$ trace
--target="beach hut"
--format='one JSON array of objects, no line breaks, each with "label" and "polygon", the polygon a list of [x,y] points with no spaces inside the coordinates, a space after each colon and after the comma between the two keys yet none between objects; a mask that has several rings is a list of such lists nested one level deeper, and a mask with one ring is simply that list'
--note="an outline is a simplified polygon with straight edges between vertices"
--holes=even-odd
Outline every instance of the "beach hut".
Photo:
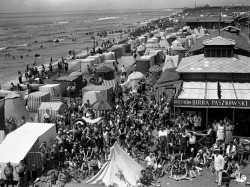
[{"label": "beach hut", "polygon": [[42,92],[49,92],[50,94],[51,102],[53,99],[53,98],[62,96],[61,91],[60,84],[46,84],[46,85],[39,87],[39,91]]},{"label": "beach hut", "polygon": [[[7,136],[0,145],[0,166],[1,164],[0,171],[0,177],[5,179],[4,173],[4,169],[7,163],[11,162],[12,166],[16,167],[22,159],[27,162],[27,168],[30,168],[32,164],[36,164],[37,168],[42,168],[42,161],[39,148],[41,144],[45,141],[48,147],[52,146],[56,137],[56,128],[55,124],[43,123],[26,123],[11,133],[7,135]],[[18,174],[15,172],[13,172],[14,180],[18,180]]]},{"label": "beach hut", "polygon": [[103,54],[96,54],[93,56],[97,56],[100,57],[101,61],[102,64],[105,60],[105,58]]},{"label": "beach hut", "polygon": [[170,46],[167,40],[165,39],[164,39],[159,42],[161,43],[159,43],[161,48],[169,49],[170,47]]},{"label": "beach hut", "polygon": [[89,56],[85,59],[93,59],[94,60],[94,64],[101,64],[102,62],[102,60],[100,56]]},{"label": "beach hut", "polygon": [[165,58],[165,56],[163,52],[163,50],[150,50],[148,55],[150,56],[154,56],[154,62],[157,66],[157,64],[161,64],[162,63],[164,58]]},{"label": "beach hut", "polygon": [[29,93],[28,100],[28,108],[30,112],[37,112],[39,107],[42,101],[43,102],[50,102],[51,100],[50,93],[48,92],[41,92],[37,91],[39,92],[34,92],[30,94]]},{"label": "beach hut", "polygon": [[70,95],[68,91],[67,90],[69,84],[75,84],[75,95],[79,95],[81,89],[83,85],[83,82],[82,75],[77,77],[63,76],[58,78],[54,80],[53,81],[57,83],[60,83],[60,92],[63,97],[70,97]]},{"label": "beach hut", "polygon": [[93,59],[85,59],[81,60],[81,62],[80,69],[83,74],[85,74],[89,73],[88,69],[88,65],[90,67],[94,65],[95,64],[95,60]]},{"label": "beach hut", "polygon": [[141,58],[136,60],[136,64],[135,71],[140,72],[144,74],[147,73],[150,67],[150,59],[143,59]]},{"label": "beach hut", "polygon": [[110,52],[106,53],[103,53],[104,57],[104,60],[115,60],[115,52]]},{"label": "beach hut", "polygon": [[177,40],[176,40],[172,42],[171,48],[182,47],[181,42]]},{"label": "beach hut", "polygon": [[171,52],[171,56],[175,56],[178,55],[178,65],[182,59],[183,58],[185,57],[185,49],[182,47],[174,47],[176,48],[172,48],[170,54]]},{"label": "beach hut", "polygon": [[115,60],[105,60],[104,63],[99,67],[104,67],[102,66],[108,67],[114,70],[118,70],[118,68],[117,64]]},{"label": "beach hut", "polygon": [[124,44],[123,46],[125,53],[125,54],[130,53],[131,53],[131,44],[127,43],[128,44]]},{"label": "beach hut", "polygon": [[141,36],[137,38],[139,39],[141,44],[144,43],[146,43],[146,38],[144,36]]},{"label": "beach hut", "polygon": [[47,109],[51,112],[50,113],[51,119],[55,118],[57,114],[58,110],[61,114],[62,113],[67,109],[67,105],[65,103],[61,102],[41,102],[41,105],[39,106],[38,113],[38,121],[41,122],[42,118],[42,117],[45,113]]},{"label": "beach hut", "polygon": [[155,60],[153,55],[143,55],[145,56],[141,56],[140,59],[147,60],[149,60],[150,67],[153,67],[155,64]]},{"label": "beach hut", "polygon": [[103,97],[106,100],[110,101],[110,96],[113,92],[113,87],[111,86],[94,85],[89,85],[91,86],[87,86],[83,88],[82,89],[82,93],[84,96],[84,93],[91,91],[95,91],[100,92],[100,93]]},{"label": "beach hut", "polygon": [[168,69],[176,67],[174,62],[172,58],[169,56],[169,57],[165,59],[164,66],[163,65],[162,69],[163,73],[166,69]]},{"label": "beach hut", "polygon": [[113,45],[110,50],[110,51],[115,52],[115,59],[120,58],[121,58],[121,57],[123,54],[123,50],[121,45]]},{"label": "beach hut", "polygon": [[114,69],[108,68],[110,67],[103,66],[99,68],[96,70],[95,76],[96,80],[99,80],[99,76],[100,77],[104,80],[111,80],[115,79],[115,73]]},{"label": "beach hut", "polygon": [[178,40],[180,42],[180,46],[184,48],[188,48],[189,47],[188,38],[177,38],[177,42]]},{"label": "beach hut", "polygon": [[92,104],[98,101],[102,101],[104,98],[101,91],[88,91],[84,93],[83,96],[82,101],[83,103],[87,102],[88,99],[91,104]]},{"label": "beach hut", "polygon": [[29,114],[23,102],[20,97],[20,95],[13,92],[9,93],[4,99],[4,112],[5,120],[3,121],[9,120],[12,118],[16,119],[17,123],[17,126],[20,126],[22,121],[22,116],[24,116],[26,120],[27,121],[31,121],[30,115]]},{"label": "beach hut", "polygon": [[82,52],[76,55],[76,59],[84,59],[88,56],[87,51],[83,51],[85,52]]},{"label": "beach hut", "polygon": [[122,69],[123,64],[126,69],[127,74],[128,73],[134,71],[135,66],[134,68],[135,62],[136,62],[134,57],[132,56],[124,56],[120,59],[118,59],[119,64],[118,65],[118,70],[121,71]]}]

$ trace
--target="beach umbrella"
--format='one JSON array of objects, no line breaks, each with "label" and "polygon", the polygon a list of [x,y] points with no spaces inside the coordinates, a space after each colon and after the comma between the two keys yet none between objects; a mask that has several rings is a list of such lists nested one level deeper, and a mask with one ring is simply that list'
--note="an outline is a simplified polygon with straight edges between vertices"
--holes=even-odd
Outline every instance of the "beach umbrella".
[{"label": "beach umbrella", "polygon": [[101,100],[103,101],[98,101],[94,103],[93,103],[91,107],[96,110],[103,111],[111,110],[115,109],[115,105],[112,103],[106,100]]}]

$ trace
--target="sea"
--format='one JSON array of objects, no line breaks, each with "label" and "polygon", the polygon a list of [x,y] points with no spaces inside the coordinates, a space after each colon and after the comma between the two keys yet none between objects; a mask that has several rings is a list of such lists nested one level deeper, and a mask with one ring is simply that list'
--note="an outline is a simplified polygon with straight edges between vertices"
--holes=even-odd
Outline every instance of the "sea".
[{"label": "sea", "polygon": [[[89,49],[93,47],[93,40],[90,35],[85,34],[91,32],[97,33],[103,31],[131,30],[140,27],[142,23],[152,19],[169,16],[178,10],[164,9],[159,10],[134,10],[100,11],[68,12],[53,12],[19,13],[12,13],[0,14],[0,85],[12,82],[17,82],[18,78],[18,71],[24,74],[27,64],[33,65],[34,63],[38,66],[42,64],[49,64],[51,56],[54,62],[62,57],[66,58],[68,55],[70,50],[74,50],[78,53],[83,51],[88,47]],[[96,38],[100,42],[108,38],[112,39],[112,38],[116,39],[117,34],[107,34],[109,36]],[[36,53],[40,55],[39,57],[35,57]],[[60,42],[55,42],[57,38]]]}]

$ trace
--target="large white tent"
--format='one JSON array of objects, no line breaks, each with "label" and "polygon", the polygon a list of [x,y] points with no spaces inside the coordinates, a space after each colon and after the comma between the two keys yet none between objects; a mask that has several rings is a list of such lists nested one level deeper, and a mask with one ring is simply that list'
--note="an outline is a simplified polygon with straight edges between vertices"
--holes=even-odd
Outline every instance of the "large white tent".
[{"label": "large white tent", "polygon": [[109,186],[117,186],[121,187],[132,186],[136,186],[136,182],[137,182],[141,175],[141,171],[144,168],[133,159],[120,147],[118,143],[115,143],[112,148],[111,147],[110,154],[108,160],[101,169],[94,177],[87,181],[88,184],[103,184],[108,187]]},{"label": "large white tent", "polygon": [[[39,147],[42,142],[46,141],[48,147],[52,146],[54,142],[56,135],[56,128],[55,124],[41,123],[27,123],[22,126],[11,133],[7,135],[7,136],[0,145],[0,165],[1,175],[0,177],[5,178],[3,170],[6,165],[9,161],[14,167],[18,165],[20,161],[25,159],[29,168],[34,162],[39,169],[42,165],[41,156],[39,151]],[[17,180],[17,174],[14,170],[14,179]]]}]

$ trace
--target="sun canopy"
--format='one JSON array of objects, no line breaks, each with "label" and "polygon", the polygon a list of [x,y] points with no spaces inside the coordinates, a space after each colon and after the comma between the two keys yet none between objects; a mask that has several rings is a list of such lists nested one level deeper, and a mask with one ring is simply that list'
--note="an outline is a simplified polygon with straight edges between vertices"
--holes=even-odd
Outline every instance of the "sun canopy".
[{"label": "sun canopy", "polygon": [[87,123],[94,124],[99,123],[102,119],[102,117],[101,117],[94,119],[90,119],[83,116],[82,119],[86,121]]}]

